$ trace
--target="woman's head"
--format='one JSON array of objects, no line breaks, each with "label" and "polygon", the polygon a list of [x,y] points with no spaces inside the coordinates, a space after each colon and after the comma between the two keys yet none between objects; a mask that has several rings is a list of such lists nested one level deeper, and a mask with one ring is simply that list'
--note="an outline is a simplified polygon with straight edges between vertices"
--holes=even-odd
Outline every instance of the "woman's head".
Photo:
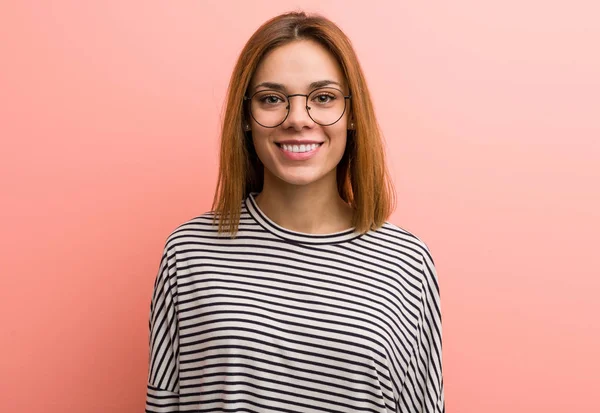
[{"label": "woman's head", "polygon": [[307,185],[324,180],[334,180],[341,198],[354,208],[353,226],[361,232],[380,227],[393,209],[393,191],[385,165],[383,144],[362,70],[349,40],[335,24],[323,17],[299,12],[280,15],[264,23],[247,42],[238,59],[229,86],[222,132],[219,180],[213,208],[220,219],[220,230],[236,235],[241,201],[251,192],[260,192],[265,182],[279,181],[294,185]]},{"label": "woman's head", "polygon": [[312,40],[297,40],[278,47],[268,52],[261,60],[248,85],[245,110],[246,130],[250,135],[257,160],[264,166],[263,187],[279,187],[283,185],[303,186],[310,185],[316,190],[333,192],[336,187],[336,168],[345,152],[348,128],[349,93],[344,74],[334,55],[320,44]]}]

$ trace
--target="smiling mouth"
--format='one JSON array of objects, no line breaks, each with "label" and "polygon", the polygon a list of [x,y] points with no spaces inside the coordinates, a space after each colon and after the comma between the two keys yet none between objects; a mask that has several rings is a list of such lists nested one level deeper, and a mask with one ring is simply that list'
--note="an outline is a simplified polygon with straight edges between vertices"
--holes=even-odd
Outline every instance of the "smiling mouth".
[{"label": "smiling mouth", "polygon": [[295,145],[289,144],[284,144],[276,143],[276,145],[283,149],[285,151],[293,153],[300,153],[309,152],[314,150],[321,146],[324,143],[302,144],[298,145],[294,144]]}]

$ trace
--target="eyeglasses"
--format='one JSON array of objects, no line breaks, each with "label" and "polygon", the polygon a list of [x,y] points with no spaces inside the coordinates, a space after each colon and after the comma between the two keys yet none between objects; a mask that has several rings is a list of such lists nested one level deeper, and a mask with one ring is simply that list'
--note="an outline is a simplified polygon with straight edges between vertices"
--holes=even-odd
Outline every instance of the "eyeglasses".
[{"label": "eyeglasses", "polygon": [[327,87],[313,90],[310,94],[298,94],[286,95],[281,92],[273,90],[259,90],[250,97],[244,96],[244,101],[250,101],[249,110],[250,114],[255,121],[260,125],[267,128],[274,128],[282,124],[288,118],[291,105],[289,98],[297,96],[304,96],[306,99],[305,107],[310,118],[316,123],[322,126],[329,126],[334,124],[341,119],[346,109],[346,102],[351,96],[345,96],[341,90],[334,88]]}]

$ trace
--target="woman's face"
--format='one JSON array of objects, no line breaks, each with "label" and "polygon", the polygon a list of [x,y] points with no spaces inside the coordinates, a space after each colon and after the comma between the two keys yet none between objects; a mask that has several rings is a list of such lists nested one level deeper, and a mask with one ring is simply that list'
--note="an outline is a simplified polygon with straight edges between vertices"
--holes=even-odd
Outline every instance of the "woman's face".
[{"label": "woman's face", "polygon": [[[336,168],[344,153],[346,142],[349,105],[348,101],[342,117],[334,124],[325,127],[315,123],[308,114],[306,107],[306,97],[302,96],[289,97],[289,114],[283,123],[273,128],[264,127],[251,117],[249,121],[256,153],[265,167],[265,181],[274,179],[292,185],[307,185],[328,180],[336,181]],[[326,110],[332,99],[324,87],[340,89],[346,97],[349,91],[342,71],[334,56],[322,46],[314,41],[303,40],[293,42],[277,48],[267,54],[260,63],[250,83],[247,95],[251,96],[259,91],[282,89],[276,94],[265,94],[260,105],[264,118],[274,118],[275,105],[288,106],[280,101],[279,96],[297,94],[309,94],[316,89],[323,90],[324,93],[311,96],[308,103],[313,117],[321,111]],[[258,108],[253,113],[257,119],[262,120],[256,114]],[[318,119],[320,123],[330,123]]]}]

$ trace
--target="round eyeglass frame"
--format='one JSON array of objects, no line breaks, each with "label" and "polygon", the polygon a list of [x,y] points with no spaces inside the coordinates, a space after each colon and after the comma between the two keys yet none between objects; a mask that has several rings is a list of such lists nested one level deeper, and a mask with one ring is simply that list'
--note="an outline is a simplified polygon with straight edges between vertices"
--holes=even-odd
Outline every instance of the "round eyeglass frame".
[{"label": "round eyeglass frame", "polygon": [[[304,96],[306,99],[305,109],[306,109],[308,115],[312,121],[321,126],[330,126],[338,122],[342,118],[346,111],[347,105],[346,101],[352,97],[351,93],[350,95],[345,96],[343,92],[339,89],[330,87],[325,87],[323,88],[319,88],[312,91],[308,94],[298,94],[284,95],[287,100],[287,111],[286,115],[281,122],[274,126],[266,126],[262,124],[257,120],[252,112],[251,107],[251,103],[249,109],[249,113],[256,123],[263,127],[268,128],[275,128],[279,126],[285,122],[290,113],[291,103],[290,98],[297,96]],[[323,90],[324,89],[332,89],[336,90],[340,92],[344,98],[344,109],[338,119],[331,123],[327,124],[323,124],[318,122],[311,116],[310,112],[310,108],[308,105],[308,97],[317,91]],[[248,97],[244,95],[243,100],[244,102],[252,100],[255,95],[262,92],[268,91],[270,90],[260,90]],[[276,91],[278,93],[282,92]]]}]

